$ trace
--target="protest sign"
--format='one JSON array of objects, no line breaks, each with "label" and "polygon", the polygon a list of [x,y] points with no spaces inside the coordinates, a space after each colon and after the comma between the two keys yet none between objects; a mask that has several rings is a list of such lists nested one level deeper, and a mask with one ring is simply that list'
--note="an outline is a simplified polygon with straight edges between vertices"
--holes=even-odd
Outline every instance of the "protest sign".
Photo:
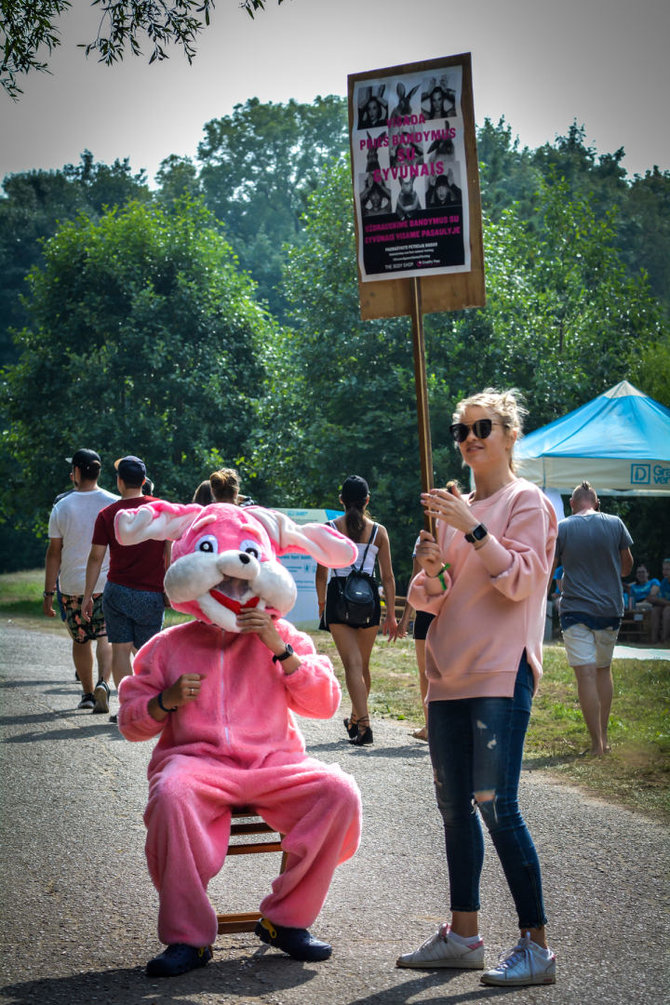
[{"label": "protest sign", "polygon": [[361,314],[364,319],[413,313],[410,278],[420,278],[424,311],[451,310],[485,303],[479,186],[469,53],[440,59],[353,74],[348,77],[350,135]]}]

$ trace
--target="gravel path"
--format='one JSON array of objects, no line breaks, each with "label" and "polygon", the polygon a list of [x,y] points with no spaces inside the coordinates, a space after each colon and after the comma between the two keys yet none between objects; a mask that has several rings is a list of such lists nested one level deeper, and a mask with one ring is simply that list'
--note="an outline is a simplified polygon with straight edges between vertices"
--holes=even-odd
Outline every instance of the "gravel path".
[{"label": "gravel path", "polygon": [[[208,968],[166,982],[146,979],[144,962],[160,948],[155,937],[157,900],[144,863],[142,814],[146,795],[145,775],[151,744],[128,744],[106,718],[74,710],[78,699],[66,633],[29,632],[6,621],[0,625],[1,856],[2,936],[0,1003],[4,1005],[155,1005],[161,1003],[236,1005],[386,1005],[445,1002],[473,1005],[513,993],[515,1004],[574,1005],[643,1002],[648,1005],[670,1001],[668,898],[668,829],[629,811],[589,798],[537,772],[523,771],[522,803],[542,861],[552,947],[558,954],[558,983],[552,987],[518,990],[483,988],[476,972],[415,972],[394,968],[395,956],[420,944],[445,917],[445,870],[440,822],[434,805],[428,750],[396,722],[374,721],[375,746],[358,750],[347,745],[340,715],[330,722],[301,722],[312,753],[326,761],[337,761],[357,778],[364,797],[364,837],[357,856],[338,871],[327,904],[312,931],[335,945],[332,960],[318,966],[298,963],[273,950],[263,951],[254,935],[220,937]],[[271,855],[230,860],[209,889],[214,903],[252,910],[264,894],[278,861]],[[490,962],[515,938],[513,909],[497,860],[487,843],[481,923]]]}]

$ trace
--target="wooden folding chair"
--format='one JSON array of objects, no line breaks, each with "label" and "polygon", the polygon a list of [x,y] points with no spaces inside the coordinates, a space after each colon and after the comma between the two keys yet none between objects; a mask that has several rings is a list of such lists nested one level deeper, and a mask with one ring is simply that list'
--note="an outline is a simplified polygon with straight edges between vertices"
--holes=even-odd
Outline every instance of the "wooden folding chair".
[{"label": "wooden folding chair", "polygon": [[[283,835],[271,828],[251,806],[234,807],[232,812],[231,839],[226,856],[260,854],[272,852],[282,852],[280,873],[284,872],[286,864],[286,855],[281,846]],[[253,931],[257,922],[261,917],[260,912],[233,912],[217,914],[218,934]],[[271,835],[272,837],[263,839],[262,835]]]}]

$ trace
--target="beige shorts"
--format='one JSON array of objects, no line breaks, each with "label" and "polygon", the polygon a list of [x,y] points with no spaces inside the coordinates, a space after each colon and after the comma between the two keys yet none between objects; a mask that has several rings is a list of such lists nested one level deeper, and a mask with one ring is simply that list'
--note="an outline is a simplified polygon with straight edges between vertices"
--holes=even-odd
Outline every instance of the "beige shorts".
[{"label": "beige shorts", "polygon": [[571,667],[594,665],[599,668],[609,667],[612,661],[613,650],[618,636],[618,629],[607,628],[603,629],[592,629],[579,622],[563,630],[563,638],[568,662]]}]

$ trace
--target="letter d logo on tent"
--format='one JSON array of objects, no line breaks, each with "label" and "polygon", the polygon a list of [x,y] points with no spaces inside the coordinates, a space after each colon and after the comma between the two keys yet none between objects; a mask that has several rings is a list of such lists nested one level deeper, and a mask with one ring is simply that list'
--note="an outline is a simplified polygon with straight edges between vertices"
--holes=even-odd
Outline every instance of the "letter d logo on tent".
[{"label": "letter d logo on tent", "polygon": [[638,464],[631,464],[631,471],[630,480],[632,485],[646,485],[651,483],[651,469],[649,464]]}]

